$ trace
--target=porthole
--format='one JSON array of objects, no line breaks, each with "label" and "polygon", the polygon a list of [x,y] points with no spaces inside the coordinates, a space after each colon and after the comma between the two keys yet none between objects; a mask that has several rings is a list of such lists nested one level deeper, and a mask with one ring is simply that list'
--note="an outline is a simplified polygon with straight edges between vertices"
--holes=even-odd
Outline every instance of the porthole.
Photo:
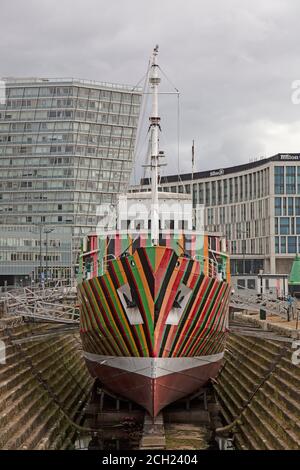
[{"label": "porthole", "polygon": [[135,263],[132,259],[131,262],[131,266],[133,266],[134,268],[135,264]]}]

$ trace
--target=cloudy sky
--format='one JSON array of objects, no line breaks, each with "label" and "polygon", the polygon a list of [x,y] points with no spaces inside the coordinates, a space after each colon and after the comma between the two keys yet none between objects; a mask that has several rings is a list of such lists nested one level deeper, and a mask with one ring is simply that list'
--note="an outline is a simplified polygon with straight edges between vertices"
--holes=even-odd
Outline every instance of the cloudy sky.
[{"label": "cloudy sky", "polygon": [[[0,21],[1,46],[0,51],[0,76],[74,77],[121,83],[136,84],[145,73],[152,48],[157,43],[160,47],[159,64],[180,92],[180,171],[191,171],[191,146],[194,138],[197,170],[225,167],[281,152],[300,152],[300,104],[292,104],[292,82],[300,78],[300,30],[299,26],[300,4],[299,0],[150,0],[87,0],[79,2],[72,0],[1,0]],[[163,135],[161,141],[169,162],[168,172],[177,173],[177,95],[163,95],[161,99]],[[162,90],[173,91],[174,87],[163,77]]]}]

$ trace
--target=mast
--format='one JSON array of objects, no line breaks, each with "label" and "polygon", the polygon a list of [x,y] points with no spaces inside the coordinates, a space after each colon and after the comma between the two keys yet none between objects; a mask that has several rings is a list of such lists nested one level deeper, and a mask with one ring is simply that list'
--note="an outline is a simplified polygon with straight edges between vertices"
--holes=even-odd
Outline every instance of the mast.
[{"label": "mast", "polygon": [[152,62],[149,81],[152,91],[152,114],[150,118],[150,129],[151,163],[151,189],[152,193],[151,210],[151,239],[154,246],[158,245],[159,241],[159,214],[158,191],[158,175],[159,143],[160,117],[158,115],[158,87],[161,81],[158,74],[158,67],[156,60],[158,53],[158,44],[154,49],[152,58]]},{"label": "mast", "polygon": [[192,181],[193,183],[194,175],[194,160],[195,154],[194,149],[195,151],[194,146],[194,139],[192,142]]}]

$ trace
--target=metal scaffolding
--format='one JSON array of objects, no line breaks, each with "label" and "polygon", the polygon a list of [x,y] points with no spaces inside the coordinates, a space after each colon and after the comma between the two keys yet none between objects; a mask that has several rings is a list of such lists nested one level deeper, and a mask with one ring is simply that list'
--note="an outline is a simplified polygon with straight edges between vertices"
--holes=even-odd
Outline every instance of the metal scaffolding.
[{"label": "metal scaffolding", "polygon": [[7,317],[15,316],[19,316],[58,323],[79,324],[79,309],[77,303],[76,287],[72,286],[65,286],[62,282],[57,282],[54,286],[50,287],[35,288],[27,287],[10,290],[0,293],[0,300]]}]

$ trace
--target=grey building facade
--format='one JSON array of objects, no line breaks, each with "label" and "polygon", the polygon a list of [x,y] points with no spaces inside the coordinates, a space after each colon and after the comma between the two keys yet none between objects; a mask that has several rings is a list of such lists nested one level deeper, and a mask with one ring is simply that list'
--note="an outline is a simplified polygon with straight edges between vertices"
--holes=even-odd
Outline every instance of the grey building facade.
[{"label": "grey building facade", "polygon": [[0,105],[0,282],[14,283],[21,280],[43,276],[58,278],[71,276],[77,258],[82,236],[89,231],[95,229],[97,222],[96,207],[102,203],[112,203],[116,195],[128,185],[132,166],[135,142],[141,102],[141,90],[129,86],[70,79],[9,79],[5,80],[6,96]]},{"label": "grey building facade", "polygon": [[[252,283],[251,276],[255,277],[261,270],[265,273],[274,274],[288,274],[295,254],[300,251],[300,154],[278,154],[272,157],[237,166],[187,174],[165,176],[160,178],[161,191],[187,192],[192,194],[194,204],[205,204],[205,226],[207,230],[220,232],[226,235],[228,242],[228,247],[231,257],[231,271],[233,276],[246,275],[249,279],[249,288]],[[150,181],[146,179],[142,181],[142,187],[146,188]]]}]

